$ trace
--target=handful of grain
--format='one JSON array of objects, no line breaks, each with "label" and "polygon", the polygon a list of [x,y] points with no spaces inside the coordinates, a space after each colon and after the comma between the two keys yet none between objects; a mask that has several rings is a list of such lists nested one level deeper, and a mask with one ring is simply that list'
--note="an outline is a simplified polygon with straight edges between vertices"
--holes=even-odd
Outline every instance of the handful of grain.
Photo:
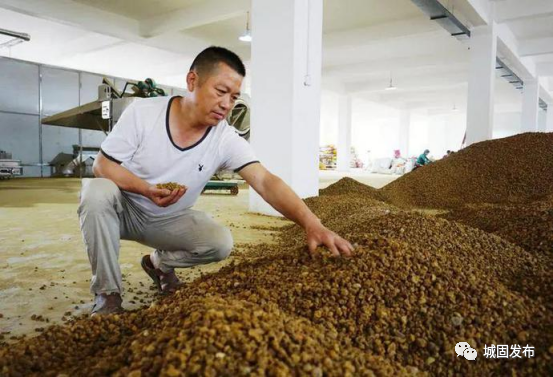
[{"label": "handful of grain", "polygon": [[171,191],[175,190],[176,189],[186,189],[186,186],[173,182],[170,182],[166,183],[160,183],[156,184],[156,187],[160,189],[167,189]]}]

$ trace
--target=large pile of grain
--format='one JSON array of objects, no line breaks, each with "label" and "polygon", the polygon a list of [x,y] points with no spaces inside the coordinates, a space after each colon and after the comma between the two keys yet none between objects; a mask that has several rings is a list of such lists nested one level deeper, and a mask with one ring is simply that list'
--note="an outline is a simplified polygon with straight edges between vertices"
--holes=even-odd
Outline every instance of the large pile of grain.
[{"label": "large pile of grain", "polygon": [[468,205],[451,211],[442,216],[447,219],[460,222],[499,236],[532,252],[552,254],[553,250],[553,198],[546,200],[523,204],[508,204]]},{"label": "large pile of grain", "polygon": [[[547,375],[553,373],[553,335],[551,262],[543,256],[532,254],[498,237],[457,223],[418,214],[401,212],[392,207],[358,195],[335,195],[309,199],[309,204],[328,226],[357,244],[356,256],[350,259],[332,259],[324,249],[312,257],[305,250],[304,234],[296,227],[284,229],[279,244],[256,246],[249,260],[203,277],[149,308],[115,317],[81,320],[69,326],[51,328],[37,338],[26,340],[0,350],[0,370],[4,375],[33,374],[104,375],[113,373],[123,375],[203,375],[398,375],[420,371],[433,374],[502,375],[514,373],[525,375]],[[484,344],[530,345],[535,347],[535,358],[485,360]],[[454,347],[458,341],[468,341],[479,353],[475,362],[456,357]]]},{"label": "large pile of grain", "polygon": [[[552,135],[525,134],[512,138],[477,144],[447,159],[409,174],[379,192],[347,178],[321,191],[321,197],[305,200],[325,225],[357,245],[353,258],[331,258],[324,248],[311,257],[306,250],[304,231],[295,225],[282,229],[277,244],[253,246],[247,255],[241,255],[241,264],[232,264],[213,274],[204,276],[149,307],[122,315],[80,319],[65,326],[51,327],[37,337],[0,347],[0,374],[9,376],[30,375],[190,375],[349,376],[398,375],[425,373],[433,375],[553,375],[553,254],[544,251],[551,245],[551,200],[530,204],[524,202],[553,193],[549,169],[553,167]],[[447,217],[473,226],[407,211],[380,201],[381,193],[399,206],[456,207],[464,203],[511,202],[519,204],[481,205],[451,212]],[[534,346],[535,357],[486,359],[483,354],[484,345]],[[466,341],[479,352],[475,362],[455,356],[455,343]],[[523,155],[530,149],[539,151],[530,159]]]},{"label": "large pile of grain", "polygon": [[270,302],[261,305],[236,299],[227,299],[205,292],[205,299],[196,290],[193,295],[171,299],[134,313],[80,320],[65,327],[52,327],[36,339],[19,343],[0,351],[0,371],[2,375],[38,375],[103,376],[112,374],[122,376],[158,375],[177,376],[184,372],[188,375],[214,376],[221,375],[234,376],[267,375],[284,376],[294,374],[322,375],[323,370],[328,375],[367,375],[372,372],[378,375],[407,374],[407,370],[396,364],[388,362],[381,358],[363,354],[360,350],[337,342],[338,335],[335,331],[283,312]]},{"label": "large pile of grain", "polygon": [[396,205],[405,207],[446,208],[456,207],[469,203],[515,203],[535,200],[553,194],[553,133],[526,133],[511,137],[474,144],[448,157],[414,171],[385,186],[381,191],[388,201]]},{"label": "large pile of grain", "polygon": [[384,199],[382,195],[379,190],[369,186],[361,183],[351,178],[345,177],[323,189],[319,190],[319,195],[322,196],[345,195],[349,195],[356,194],[364,197],[382,201]]}]

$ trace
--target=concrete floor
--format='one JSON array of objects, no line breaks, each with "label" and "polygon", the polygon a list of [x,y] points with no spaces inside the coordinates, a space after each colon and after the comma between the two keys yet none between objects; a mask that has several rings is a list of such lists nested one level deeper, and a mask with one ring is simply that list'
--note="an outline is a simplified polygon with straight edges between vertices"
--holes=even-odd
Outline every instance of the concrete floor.
[{"label": "concrete floor", "polygon": [[[89,312],[92,305],[92,297],[89,291],[90,267],[85,253],[76,212],[80,187],[80,179],[15,179],[0,182],[0,341],[10,341],[15,336],[36,334],[44,327]],[[249,244],[272,242],[274,231],[270,228],[288,224],[288,220],[248,213],[248,187],[241,189],[239,195],[211,194],[202,195],[194,208],[210,213],[219,221],[231,229],[238,250]],[[130,310],[148,304],[156,297],[151,281],[142,270],[139,263],[141,256],[150,252],[149,248],[134,242],[122,241],[120,259],[125,284],[124,307]],[[382,176],[359,172],[354,172],[347,175],[378,188],[396,178],[392,176]],[[192,280],[202,272],[213,272],[229,262],[232,258],[226,262],[177,271],[183,280]],[[321,172],[320,188],[325,187],[341,178],[345,174],[333,172]]]}]

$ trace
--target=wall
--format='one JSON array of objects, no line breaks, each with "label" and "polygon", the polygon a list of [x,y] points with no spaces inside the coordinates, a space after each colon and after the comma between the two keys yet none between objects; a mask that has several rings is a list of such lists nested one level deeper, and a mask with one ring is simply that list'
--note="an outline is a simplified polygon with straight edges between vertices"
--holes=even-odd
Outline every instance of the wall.
[{"label": "wall", "polygon": [[[103,76],[89,73],[36,64],[8,58],[0,57],[0,117],[0,149],[12,153],[14,159],[22,160],[24,177],[48,177],[51,173],[51,167],[47,164],[60,153],[73,153],[73,145],[78,145],[81,139],[84,147],[99,147],[105,136],[104,132],[45,125],[41,125],[40,119],[96,100],[98,86],[102,81]],[[118,89],[122,90],[127,79],[109,77]],[[161,86],[168,94],[181,95],[185,92],[182,89]]]},{"label": "wall", "polygon": [[370,158],[392,157],[394,150],[399,148],[399,111],[389,107],[380,105],[376,103],[354,98],[352,112],[353,116],[352,125],[352,144],[356,149],[361,160],[365,162]]}]

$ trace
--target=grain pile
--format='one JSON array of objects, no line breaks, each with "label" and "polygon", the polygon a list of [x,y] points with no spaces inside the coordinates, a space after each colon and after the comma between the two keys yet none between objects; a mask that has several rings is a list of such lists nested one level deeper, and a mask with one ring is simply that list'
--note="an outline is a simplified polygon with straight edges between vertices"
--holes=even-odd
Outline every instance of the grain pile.
[{"label": "grain pile", "polygon": [[453,208],[469,203],[517,203],[540,199],[553,193],[553,133],[526,133],[506,138],[488,141],[474,144],[448,157],[409,173],[384,187],[381,191],[388,201],[398,206],[407,207],[438,208]]},{"label": "grain pile", "polygon": [[382,201],[384,198],[379,190],[369,186],[361,183],[349,177],[345,177],[323,189],[319,190],[319,195],[322,196],[345,195],[359,195],[364,197]]},{"label": "grain pile", "polygon": [[538,201],[527,204],[507,204],[469,205],[454,210],[444,215],[445,219],[461,222],[468,225],[497,235],[533,253],[553,254],[553,197],[548,200]]},{"label": "grain pile", "polygon": [[335,330],[315,325],[306,320],[285,314],[273,304],[258,305],[250,302],[224,299],[207,294],[205,298],[197,297],[173,299],[152,305],[151,309],[119,315],[79,320],[66,327],[52,327],[37,339],[14,345],[8,352],[0,351],[0,372],[4,375],[57,375],[61,373],[72,376],[103,376],[112,374],[119,376],[159,375],[178,376],[183,370],[188,375],[214,376],[218,375],[235,376],[265,375],[284,376],[294,374],[322,376],[322,370],[328,375],[345,376],[364,375],[406,375],[408,370],[378,357],[369,356],[350,346],[338,344]]},{"label": "grain pile", "polygon": [[[402,212],[386,204],[354,195],[330,195],[309,199],[309,204],[332,229],[346,236],[357,245],[355,258],[335,259],[321,248],[314,257],[306,253],[303,233],[293,226],[282,231],[279,244],[254,246],[249,260],[231,265],[212,275],[207,275],[148,308],[114,317],[80,320],[66,327],[52,327],[35,339],[26,340],[0,350],[0,371],[6,375],[56,375],[61,372],[70,375],[178,375],[182,370],[188,375],[302,375],[317,376],[368,375],[437,374],[456,373],[475,376],[492,374],[547,375],[553,372],[553,340],[551,310],[551,267],[543,260],[496,236],[459,224],[414,213]],[[530,344],[536,348],[535,358],[517,360],[486,360],[482,353],[484,344]],[[475,362],[457,358],[453,350],[458,341],[468,341],[480,354]],[[336,206],[349,216],[336,216]]]},{"label": "grain pile", "polygon": [[[402,210],[378,199],[397,189],[376,191],[347,178],[321,191],[321,197],[306,199],[307,204],[328,227],[353,242],[357,250],[352,258],[332,258],[327,250],[321,248],[313,255],[307,254],[304,232],[297,226],[282,228],[276,244],[251,246],[249,252],[240,256],[240,264],[232,263],[215,274],[205,275],[147,308],[114,316],[78,319],[67,325],[51,327],[35,338],[0,347],[0,374],[9,376],[30,375],[110,375],[148,376],[209,375],[299,376],[496,375],[549,376],[553,373],[553,254],[546,252],[551,219],[551,201],[545,199],[533,208],[523,202],[546,194],[552,188],[539,179],[535,189],[524,192],[531,184],[530,177],[523,174],[524,182],[518,182],[508,192],[503,181],[491,190],[498,200],[516,203],[478,207],[450,212],[446,218],[464,221],[468,224]],[[452,207],[465,201],[485,202],[494,200],[482,192],[495,176],[481,177],[466,169],[466,163],[484,157],[491,146],[478,144],[439,163],[414,172],[412,179],[396,186],[405,190],[414,182],[428,188],[435,181],[453,197],[422,197],[423,202],[415,202],[403,193],[387,197],[397,204]],[[536,355],[531,358],[486,359],[483,354],[484,345],[533,345]],[[456,357],[454,346],[464,340],[479,352],[477,359],[472,361]],[[534,134],[498,141],[512,152],[515,145],[539,144]],[[470,174],[475,177],[472,181],[451,183]],[[476,189],[468,193],[452,186]],[[501,217],[513,219],[497,225]],[[526,230],[531,235],[517,239]],[[543,246],[540,253],[530,249]],[[525,226],[530,218],[534,227]],[[455,175],[451,166],[461,170]]]}]

